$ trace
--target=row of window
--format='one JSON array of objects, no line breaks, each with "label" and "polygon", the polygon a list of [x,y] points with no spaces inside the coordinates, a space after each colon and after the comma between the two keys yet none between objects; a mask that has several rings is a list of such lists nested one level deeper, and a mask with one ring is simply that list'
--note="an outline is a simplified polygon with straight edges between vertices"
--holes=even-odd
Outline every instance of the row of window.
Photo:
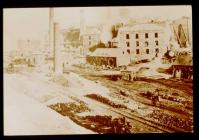
[{"label": "row of window", "polygon": [[[147,33],[145,33],[145,38],[149,38],[149,34]],[[130,39],[130,35],[128,34],[126,34],[126,39]],[[139,39],[139,34],[135,34],[135,38],[138,39]],[[155,38],[158,38],[158,33],[154,33]]]},{"label": "row of window", "polygon": [[[140,50],[138,49],[136,49],[136,54],[140,54]],[[149,49],[146,49],[146,54],[150,54],[150,53]],[[159,53],[159,49],[157,47],[155,50],[156,53]]]},{"label": "row of window", "polygon": [[[140,50],[138,49],[136,49],[136,54],[140,54]],[[146,49],[146,54],[150,54],[150,53],[149,49]],[[157,47],[155,50],[156,53],[159,53],[159,49]],[[131,54],[130,53],[130,50],[128,49],[127,48],[127,53]],[[124,55],[124,52],[123,53]]]},{"label": "row of window", "polygon": [[[149,38],[149,33],[145,33],[145,38]],[[126,39],[130,39],[130,34],[126,34]],[[135,34],[135,38],[138,39],[139,39],[139,34],[137,34],[139,33]],[[158,33],[154,33],[155,38],[158,38]],[[91,40],[91,36],[89,36],[89,40]]]},{"label": "row of window", "polygon": [[[149,46],[149,42],[147,41],[145,41],[145,45],[146,47]],[[155,43],[157,47],[159,44],[159,43],[156,39]],[[126,42],[127,47],[131,46],[130,45],[130,42]],[[136,41],[136,45],[138,48],[139,44],[139,41]]]}]

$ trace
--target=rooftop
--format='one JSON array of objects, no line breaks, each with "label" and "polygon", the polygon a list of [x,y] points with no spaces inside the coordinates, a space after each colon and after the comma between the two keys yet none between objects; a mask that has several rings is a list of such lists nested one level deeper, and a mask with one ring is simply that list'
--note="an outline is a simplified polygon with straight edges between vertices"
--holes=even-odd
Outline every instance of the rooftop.
[{"label": "rooftop", "polygon": [[121,48],[97,48],[94,52],[89,54],[91,56],[107,57],[116,57],[121,54],[122,50],[121,52]]},{"label": "rooftop", "polygon": [[133,31],[148,30],[163,30],[163,27],[157,24],[151,23],[146,23],[142,24],[138,24],[131,26],[127,26],[119,28],[119,31]]}]

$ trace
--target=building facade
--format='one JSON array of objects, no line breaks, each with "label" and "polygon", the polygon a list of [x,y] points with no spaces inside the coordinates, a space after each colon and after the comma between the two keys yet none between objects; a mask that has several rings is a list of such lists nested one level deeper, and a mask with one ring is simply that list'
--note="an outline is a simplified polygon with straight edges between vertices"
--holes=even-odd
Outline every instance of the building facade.
[{"label": "building facade", "polygon": [[116,37],[112,39],[108,42],[107,48],[97,48],[94,52],[87,55],[87,62],[94,65],[99,65],[99,66],[103,65],[108,66],[115,67],[127,65],[133,62],[134,62],[147,59],[150,60],[153,58],[158,57],[162,57],[168,51],[169,43],[169,36],[165,27],[152,23],[145,23],[143,24],[139,24],[128,26],[124,26],[119,28],[117,37]]},{"label": "building facade", "polygon": [[122,66],[127,65],[130,63],[130,55],[124,54],[122,52],[122,48],[97,48],[94,52],[89,55],[87,55],[86,59],[87,63],[91,64],[92,65],[99,66],[103,66],[103,65],[107,67],[108,67],[108,66],[113,68],[114,67]]},{"label": "building facade", "polygon": [[118,32],[119,46],[123,48],[123,52],[124,54],[127,53],[131,55],[131,61],[138,61],[144,59],[152,59],[152,58],[161,56],[167,51],[167,47],[169,42],[166,41],[168,40],[166,37],[165,29],[162,27],[156,24],[148,23],[144,24],[139,24],[132,26],[128,26],[120,28]]}]

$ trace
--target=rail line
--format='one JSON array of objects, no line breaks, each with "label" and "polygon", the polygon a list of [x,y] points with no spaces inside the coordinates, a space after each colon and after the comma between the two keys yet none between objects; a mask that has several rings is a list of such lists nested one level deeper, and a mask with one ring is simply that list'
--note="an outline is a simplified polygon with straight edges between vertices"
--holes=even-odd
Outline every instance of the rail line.
[{"label": "rail line", "polygon": [[[66,94],[65,92],[61,92],[61,90],[59,91],[58,92],[66,96],[73,96],[79,99],[80,100],[85,101],[83,102],[88,103],[87,100],[89,100],[103,108],[109,111],[111,111],[121,116],[123,116],[129,119],[129,120],[136,121],[143,124],[147,126],[163,132],[172,132],[179,131],[183,132],[183,130],[179,128],[172,128],[160,123],[155,122],[151,120],[146,119],[143,117],[141,117],[132,113],[127,112],[127,110],[123,110],[121,109],[119,110],[112,107],[108,105],[98,101],[84,97],[85,98],[80,98],[77,96],[74,95],[76,94],[72,91],[68,92],[71,94]],[[48,82],[51,84],[54,84],[50,82]],[[113,87],[117,85],[115,85],[111,88],[115,88]],[[27,75],[24,73],[23,73],[23,74]],[[129,111],[131,111],[130,109]],[[110,83],[109,84],[110,86]]]}]

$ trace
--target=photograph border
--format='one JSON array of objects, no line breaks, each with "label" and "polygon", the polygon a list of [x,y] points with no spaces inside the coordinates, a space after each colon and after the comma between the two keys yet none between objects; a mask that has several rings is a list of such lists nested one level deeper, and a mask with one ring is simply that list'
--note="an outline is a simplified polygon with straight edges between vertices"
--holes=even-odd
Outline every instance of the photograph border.
[{"label": "photograph border", "polygon": [[[125,0],[109,1],[104,0],[98,1],[97,0],[87,1],[73,0],[69,2],[67,2],[63,0],[58,1],[58,0],[40,0],[29,1],[23,0],[19,1],[11,0],[3,0],[2,15],[2,28],[3,26],[3,9],[6,8],[31,8],[64,7],[91,7],[100,6],[98,7],[105,6],[150,6],[183,5],[190,5],[192,6],[193,32],[193,66],[194,70],[193,87],[193,100],[194,108],[193,112],[194,116],[194,132],[192,133],[182,133],[168,134],[170,133],[162,134],[156,134],[158,133],[152,134],[145,134],[147,133],[141,134],[117,134],[111,135],[113,134],[87,135],[63,135],[33,136],[3,136],[3,128],[2,131],[2,137],[6,139],[39,139],[37,138],[46,139],[57,139],[61,138],[66,139],[64,138],[73,139],[83,139],[81,138],[90,139],[113,139],[117,138],[122,139],[130,139],[134,138],[145,139],[151,138],[156,139],[167,138],[165,139],[179,138],[192,139],[196,137],[197,135],[199,122],[198,121],[199,116],[198,107],[199,100],[198,97],[197,89],[199,81],[199,74],[197,73],[199,70],[198,60],[197,62],[198,57],[196,53],[198,48],[195,46],[199,46],[198,41],[198,28],[199,23],[196,14],[198,11],[196,12],[197,7],[195,5],[194,6],[192,1],[186,0],[176,1],[178,0],[169,0],[162,2],[158,0],[150,0],[152,1],[142,0],[143,1],[135,0],[131,1],[129,0],[123,1]],[[2,103],[2,108],[3,106],[3,69],[2,71],[2,95],[1,99]],[[2,50],[1,52],[3,53],[3,28],[2,29]],[[2,123],[3,121],[3,111],[2,113]],[[3,54],[1,56],[3,62]],[[2,62],[2,68],[3,68],[3,64]]]}]

